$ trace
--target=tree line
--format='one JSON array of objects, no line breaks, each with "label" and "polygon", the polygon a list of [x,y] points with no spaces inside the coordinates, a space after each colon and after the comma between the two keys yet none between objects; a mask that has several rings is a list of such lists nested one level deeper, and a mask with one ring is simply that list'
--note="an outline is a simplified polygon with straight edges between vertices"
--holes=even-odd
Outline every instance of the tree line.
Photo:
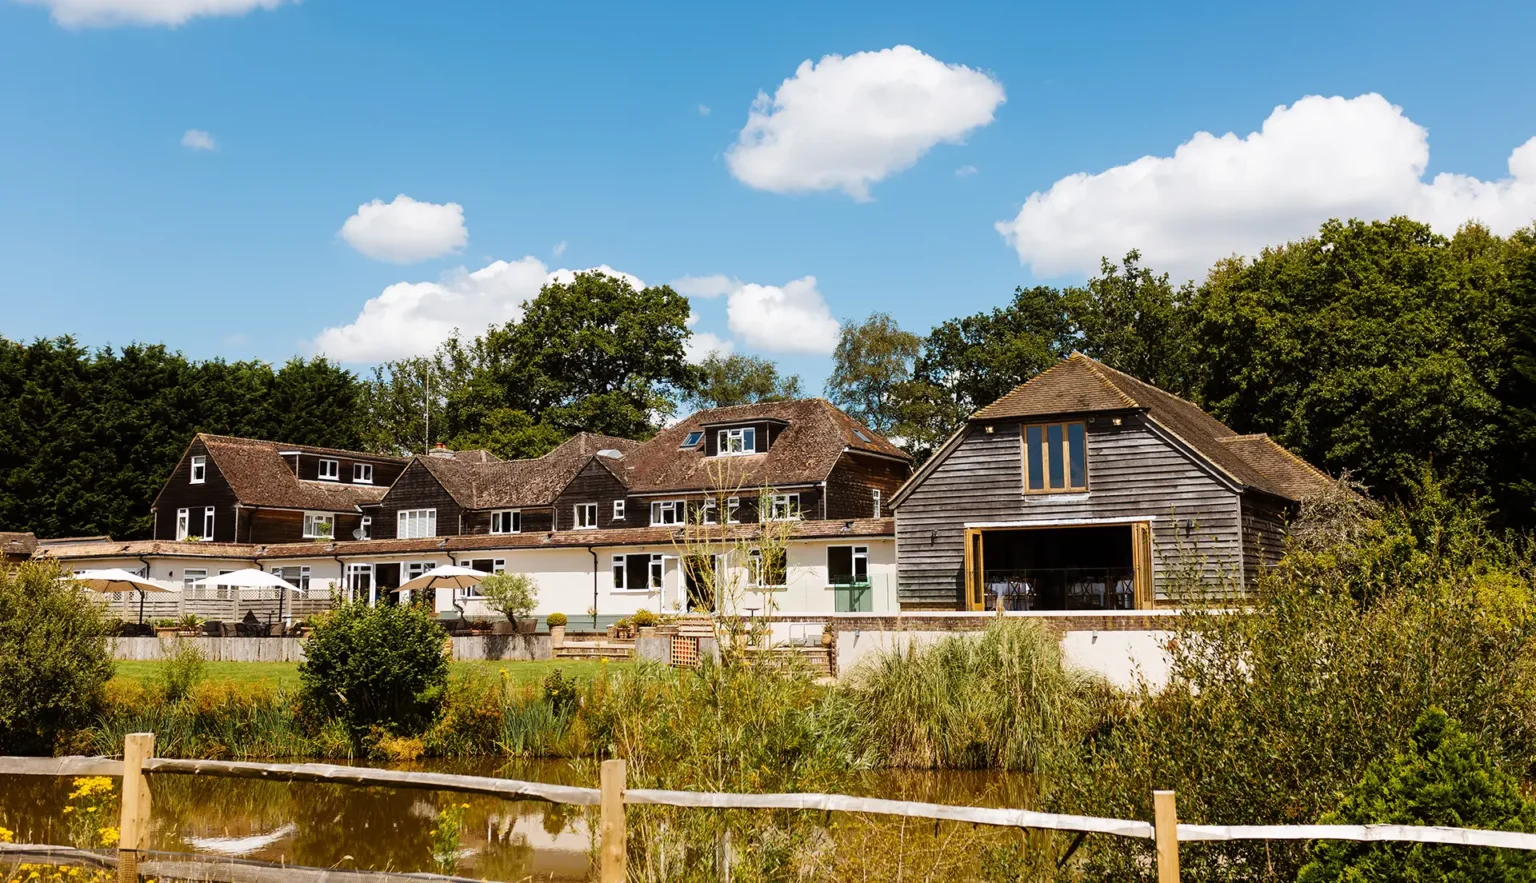
[{"label": "tree line", "polygon": [[[1432,472],[1462,495],[1483,500],[1507,524],[1530,525],[1536,500],[1536,226],[1501,238],[1474,224],[1447,238],[1402,218],[1382,222],[1328,221],[1313,237],[1218,262],[1203,279],[1176,285],[1132,252],[1079,286],[1018,288],[1004,306],[946,321],[919,336],[882,313],[844,326],[824,393],[837,404],[921,457],[930,456],[969,414],[1077,350],[1203,406],[1239,432],[1264,432],[1331,473],[1347,471],[1379,497],[1397,498]],[[322,358],[294,359],[279,367],[253,361],[191,360],[158,344],[89,350],[67,336],[24,343],[0,339],[0,528],[55,536],[103,533],[126,538],[147,536],[149,504],[193,433],[205,431],[381,452],[419,452],[440,441],[454,448],[484,447],[503,457],[538,456],[580,429],[643,439],[687,409],[801,397],[804,382],[761,357],[716,354],[689,364],[688,300],[665,285],[639,289],[607,275],[579,274],[567,283],[551,283],[528,305],[522,318],[467,339],[455,334],[429,355],[388,362],[361,377]]]}]

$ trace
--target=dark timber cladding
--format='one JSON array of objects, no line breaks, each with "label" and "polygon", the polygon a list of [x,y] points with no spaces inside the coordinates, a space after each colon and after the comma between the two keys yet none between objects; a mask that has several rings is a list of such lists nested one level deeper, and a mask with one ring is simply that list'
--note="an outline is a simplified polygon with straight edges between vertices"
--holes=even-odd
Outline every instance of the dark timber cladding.
[{"label": "dark timber cladding", "polygon": [[[975,606],[990,594],[1000,602],[1036,597],[1053,582],[1064,585],[1071,604],[1103,605],[1112,585],[1117,608],[1127,601],[1123,565],[1112,564],[1119,547],[1063,566],[1034,565],[1015,548],[1006,548],[998,560],[1022,562],[1018,575],[988,563],[993,557],[988,537],[1007,541],[993,531],[1130,523],[1136,606],[1180,600],[1172,596],[1184,578],[1197,577],[1207,592],[1251,585],[1263,567],[1280,559],[1285,523],[1301,502],[1330,488],[1332,479],[1264,435],[1240,435],[1193,404],[1076,352],[976,413],[895,496],[901,602],[916,607]],[[1076,426],[1082,425],[1081,442],[1073,441]]]},{"label": "dark timber cladding", "polygon": [[378,539],[394,539],[397,535],[398,512],[410,510],[436,509],[437,535],[455,535],[459,533],[459,518],[465,512],[434,475],[418,459],[412,461],[395,481],[378,509],[369,536]]},{"label": "dark timber cladding", "polygon": [[1242,564],[1239,499],[1235,490],[1136,414],[1123,414],[1118,428],[1109,416],[1087,417],[1089,493],[1036,496],[1023,494],[1022,422],[972,424],[947,459],[900,503],[897,531],[900,601],[909,606],[953,607],[959,602],[965,557],[964,540],[966,524],[1030,522],[1041,523],[1110,519],[1151,520],[1153,536],[1153,587],[1158,600],[1166,600],[1169,575],[1178,567],[1193,568],[1209,578],[1234,577]]},{"label": "dark timber cladding", "polygon": [[[216,510],[212,540],[222,542],[237,542],[235,508],[238,501],[236,494],[217,463],[209,455],[208,447],[201,438],[194,438],[158,495],[154,505],[153,539],[175,540],[178,510],[189,509],[189,535],[202,537],[205,508],[211,506]],[[205,481],[195,484],[191,482],[193,457],[204,457]]]}]

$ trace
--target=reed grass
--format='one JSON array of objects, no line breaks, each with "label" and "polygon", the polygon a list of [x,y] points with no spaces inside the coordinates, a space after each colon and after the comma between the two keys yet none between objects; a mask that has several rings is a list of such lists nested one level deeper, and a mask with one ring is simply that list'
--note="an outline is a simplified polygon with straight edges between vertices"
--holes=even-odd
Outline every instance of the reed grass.
[{"label": "reed grass", "polygon": [[950,636],[924,648],[914,644],[879,655],[851,673],[849,694],[862,739],[876,766],[939,769],[985,768],[1029,772],[1047,771],[1077,750],[1112,691],[1102,680],[1065,664],[1055,632],[1032,621],[1002,619],[992,623],[980,637]]}]

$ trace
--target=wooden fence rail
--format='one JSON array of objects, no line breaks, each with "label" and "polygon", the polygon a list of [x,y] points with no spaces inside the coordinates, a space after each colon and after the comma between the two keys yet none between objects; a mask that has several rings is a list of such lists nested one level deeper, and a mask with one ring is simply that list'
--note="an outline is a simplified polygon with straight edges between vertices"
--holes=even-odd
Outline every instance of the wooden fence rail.
[{"label": "wooden fence rail", "polygon": [[[602,883],[621,883],[625,878],[625,805],[640,805],[719,809],[770,809],[873,814],[1014,828],[1038,829],[1154,840],[1159,883],[1178,883],[1180,842],[1247,840],[1342,840],[1366,842],[1411,842],[1536,850],[1536,834],[1425,826],[1383,825],[1220,826],[1177,823],[1174,791],[1154,791],[1154,821],[1111,819],[996,808],[971,807],[823,794],[732,794],[625,788],[626,765],[622,759],[603,762],[600,788],[585,788],[476,776],[391,770],[316,763],[286,764],[153,758],[154,734],[131,734],[125,738],[124,760],[99,757],[25,758],[0,756],[0,775],[109,776],[124,778],[118,868],[120,883],[137,881],[140,856],[148,850],[150,803],[147,776],[186,775],[449,791],[600,808],[600,866]],[[63,849],[54,847],[25,847],[32,850]]]}]

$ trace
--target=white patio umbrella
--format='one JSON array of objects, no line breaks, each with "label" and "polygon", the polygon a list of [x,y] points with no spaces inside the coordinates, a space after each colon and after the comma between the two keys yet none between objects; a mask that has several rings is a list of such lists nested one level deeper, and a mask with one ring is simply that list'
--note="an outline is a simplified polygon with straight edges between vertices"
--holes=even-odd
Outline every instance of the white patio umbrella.
[{"label": "white patio umbrella", "polygon": [[258,588],[280,588],[278,618],[282,620],[283,604],[286,595],[282,593],[290,591],[302,595],[306,592],[277,575],[256,568],[248,568],[195,581],[192,585],[233,588],[238,594],[241,589]]},{"label": "white patio umbrella", "polygon": [[456,565],[444,565],[433,569],[399,586],[394,592],[445,588],[454,589],[465,589],[477,586],[490,574],[474,569]]},{"label": "white patio umbrella", "polygon": [[140,598],[140,612],[139,621],[142,625],[144,600],[146,593],[163,593],[180,591],[180,589],[119,568],[110,568],[95,570],[86,570],[74,575],[61,577],[60,579],[79,583],[88,589],[105,594],[132,591],[138,591]]}]

